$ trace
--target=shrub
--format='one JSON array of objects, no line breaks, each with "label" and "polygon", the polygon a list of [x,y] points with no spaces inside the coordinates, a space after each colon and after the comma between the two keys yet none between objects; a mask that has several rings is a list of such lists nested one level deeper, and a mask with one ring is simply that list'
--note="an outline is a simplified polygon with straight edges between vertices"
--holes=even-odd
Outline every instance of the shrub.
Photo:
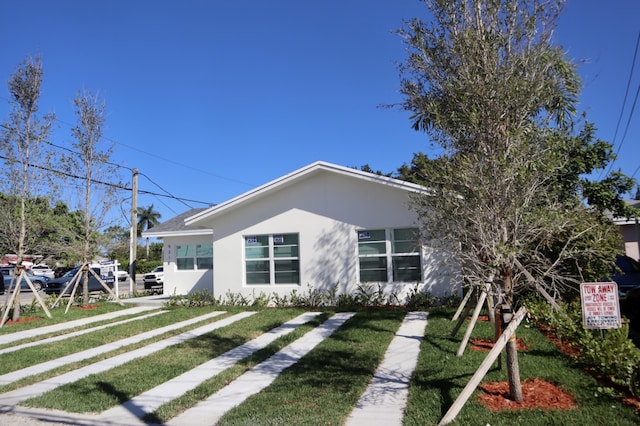
[{"label": "shrub", "polygon": [[626,387],[636,398],[640,393],[640,389],[638,381],[640,372],[640,351],[629,338],[629,325],[625,321],[620,329],[611,329],[604,332],[600,330],[586,329],[582,323],[581,305],[579,299],[569,304],[559,303],[565,315],[554,312],[546,302],[538,298],[529,298],[524,302],[535,325],[551,327],[558,338],[578,346],[579,351],[578,360],[586,365],[595,373],[611,379],[613,383]]}]

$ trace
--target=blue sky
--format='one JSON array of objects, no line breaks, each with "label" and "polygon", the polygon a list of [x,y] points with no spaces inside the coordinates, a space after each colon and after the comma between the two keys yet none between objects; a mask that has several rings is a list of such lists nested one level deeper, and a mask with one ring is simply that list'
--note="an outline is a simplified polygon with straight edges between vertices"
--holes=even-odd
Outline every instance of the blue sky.
[{"label": "blue sky", "polygon": [[[3,0],[0,4],[0,74],[4,83],[27,55],[42,55],[45,72],[40,112],[56,112],[58,119],[53,142],[69,146],[71,125],[75,123],[71,101],[80,88],[100,93],[108,106],[106,137],[115,143],[117,163],[141,170],[140,189],[198,201],[218,203],[320,159],[350,167],[367,163],[374,169],[393,171],[412,158],[414,151],[431,152],[427,137],[411,130],[407,113],[378,107],[400,101],[398,72],[394,63],[404,59],[404,45],[394,33],[405,19],[416,17],[428,20],[426,7],[417,0],[335,0],[313,1],[287,0],[256,1],[180,0],[173,1]],[[599,138],[612,141],[616,132],[640,26],[640,2],[635,0],[569,0],[556,31],[556,40],[579,65],[584,87],[579,106],[597,126]],[[620,158],[613,166],[632,176],[639,165],[640,105],[631,117],[630,110],[640,82],[640,62],[631,81],[627,102],[615,142]],[[154,204],[165,220],[201,203],[140,194],[139,206]],[[6,117],[8,89],[0,85],[0,121]],[[129,171],[123,170],[123,179],[130,179]]]}]

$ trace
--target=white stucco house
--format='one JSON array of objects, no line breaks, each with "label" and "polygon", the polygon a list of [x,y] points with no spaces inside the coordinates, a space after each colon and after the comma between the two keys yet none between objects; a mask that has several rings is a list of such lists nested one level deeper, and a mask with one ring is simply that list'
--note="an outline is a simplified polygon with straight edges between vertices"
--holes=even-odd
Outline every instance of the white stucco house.
[{"label": "white stucco house", "polygon": [[434,249],[432,244],[421,243],[418,236],[417,219],[409,204],[411,195],[425,191],[422,186],[324,162],[316,162],[213,207],[188,211],[143,233],[143,237],[161,238],[164,242],[164,295],[185,294],[205,289],[218,298],[229,293],[250,297],[261,294],[287,296],[295,290],[298,294],[305,294],[311,289],[327,290],[338,284],[338,293],[353,293],[360,283],[382,287],[386,293],[403,297],[417,286],[435,296],[446,296],[460,293],[460,283],[444,251]]},{"label": "white stucco house", "polygon": [[[638,217],[624,218],[613,217],[613,221],[618,226],[624,242],[624,251],[626,255],[636,260],[640,260],[640,221]],[[628,205],[635,208],[640,208],[640,200],[635,199],[631,200],[624,200]]]}]

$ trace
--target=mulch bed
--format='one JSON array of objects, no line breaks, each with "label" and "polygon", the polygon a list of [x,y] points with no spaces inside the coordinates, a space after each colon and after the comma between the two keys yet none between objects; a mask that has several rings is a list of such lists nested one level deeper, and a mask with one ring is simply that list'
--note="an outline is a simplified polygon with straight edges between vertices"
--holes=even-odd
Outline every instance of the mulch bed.
[{"label": "mulch bed", "polygon": [[41,318],[37,317],[21,317],[16,321],[12,321],[14,320],[8,319],[5,323],[5,325],[15,325],[23,323],[32,322],[32,321],[41,320]]},{"label": "mulch bed", "polygon": [[483,384],[479,386],[484,392],[479,395],[479,401],[486,406],[492,411],[525,409],[538,409],[549,410],[553,409],[562,410],[574,409],[578,408],[573,396],[552,383],[536,378],[526,380],[521,383],[523,399],[520,403],[509,399],[509,386],[507,382],[496,382]]},{"label": "mulch bed", "polygon": [[[523,401],[517,402],[510,399],[509,385],[507,381],[487,383],[479,385],[483,392],[479,394],[478,401],[492,411],[525,409],[560,410],[576,409],[578,407],[573,396],[556,385],[537,378],[522,381]],[[567,356],[574,359],[578,356],[580,348],[571,342],[559,338],[550,327],[540,326],[539,328],[545,337],[553,343]],[[640,401],[615,385],[606,378],[596,377],[600,382],[609,387],[613,387],[622,393],[627,395],[622,401],[640,411]],[[478,351],[488,351],[494,346],[494,341],[487,339],[476,339],[471,341],[471,349]],[[516,341],[518,351],[524,351],[530,348],[518,337]]]}]

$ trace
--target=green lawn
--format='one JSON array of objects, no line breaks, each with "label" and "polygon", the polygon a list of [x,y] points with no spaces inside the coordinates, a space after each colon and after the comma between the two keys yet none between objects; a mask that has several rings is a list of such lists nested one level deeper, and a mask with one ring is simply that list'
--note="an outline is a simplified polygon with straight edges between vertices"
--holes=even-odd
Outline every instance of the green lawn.
[{"label": "green lawn", "polygon": [[[370,380],[405,314],[402,309],[368,309],[359,312],[296,364],[283,372],[272,385],[229,412],[219,422],[224,425],[267,424],[338,425],[343,423]],[[301,314],[302,309],[263,309],[257,314],[199,337],[64,386],[21,404],[26,406],[57,409],[81,413],[97,413],[117,405],[241,344]],[[475,394],[462,410],[455,423],[465,425],[547,425],[551,424],[564,425],[634,425],[640,423],[640,417],[562,354],[536,330],[523,323],[517,332],[529,349],[519,353],[521,379],[536,377],[555,383],[575,396],[579,409],[545,412],[534,410],[491,412],[479,403]],[[455,357],[463,331],[454,339],[450,335],[455,323],[450,320],[453,309],[431,309],[416,371],[410,385],[405,425],[434,425],[439,421],[474,373],[487,353],[467,350],[462,357]],[[114,341],[210,312],[212,308],[172,309],[150,318],[57,342],[1,355],[0,374],[19,369],[87,348]],[[333,312],[329,311],[243,360],[235,366],[206,381],[184,395],[164,405],[145,419],[152,424],[166,421],[220,389],[243,373],[326,320]],[[115,355],[184,331],[183,329],[104,355],[9,385],[0,386],[0,393]],[[493,335],[492,324],[480,322],[472,337],[490,339]],[[506,371],[493,367],[484,381],[505,381]],[[0,334],[23,327],[33,327],[33,323],[22,325],[0,328]],[[66,320],[54,314],[54,319],[38,321],[41,325]],[[103,313],[114,305],[103,305],[98,312],[84,312],[85,315]],[[213,322],[237,312],[237,308],[224,315],[205,321]]]}]

